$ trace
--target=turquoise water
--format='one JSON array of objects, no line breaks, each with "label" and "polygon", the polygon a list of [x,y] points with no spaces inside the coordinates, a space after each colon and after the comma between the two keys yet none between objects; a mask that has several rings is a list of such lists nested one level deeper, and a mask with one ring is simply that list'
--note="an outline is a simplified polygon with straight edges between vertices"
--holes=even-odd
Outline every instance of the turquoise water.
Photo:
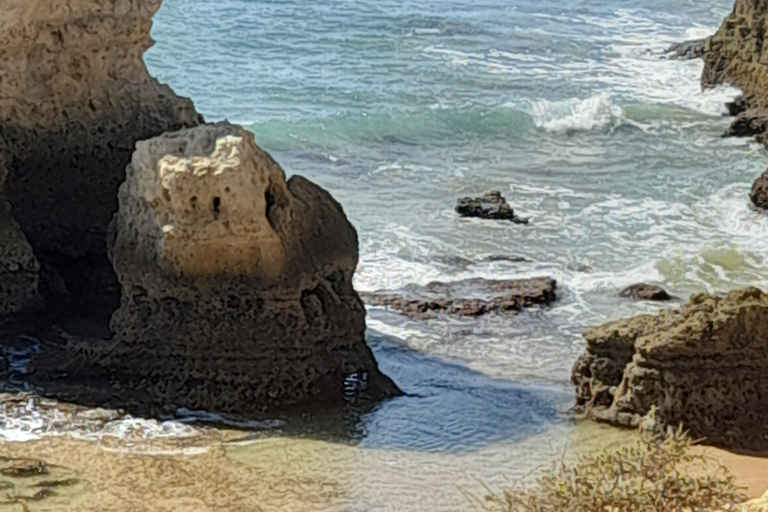
[{"label": "turquoise water", "polygon": [[[664,60],[662,51],[672,42],[711,34],[732,7],[732,0],[567,1],[419,0],[364,2],[348,1],[167,0],[154,21],[155,45],[145,57],[152,74],[192,99],[208,120],[226,119],[245,125],[290,174],[303,174],[329,190],[340,201],[359,234],[361,259],[354,283],[360,291],[476,276],[503,278],[551,275],[558,279],[561,300],[553,307],[509,316],[417,322],[375,308],[368,311],[368,337],[382,367],[410,395],[387,403],[371,413],[277,427],[284,435],[325,439],[337,444],[305,456],[330,472],[354,469],[349,490],[331,510],[462,510],[466,503],[453,482],[501,484],[542,464],[578,434],[571,413],[570,367],[584,348],[581,331],[606,320],[653,310],[659,306],[617,299],[620,288],[638,281],[656,282],[681,299],[696,291],[722,291],[745,284],[768,285],[768,226],[765,218],[749,209],[747,191],[765,165],[764,151],[751,141],[720,138],[728,123],[722,104],[737,93],[730,89],[700,92],[701,63]],[[520,215],[532,218],[528,227],[458,219],[452,209],[458,196],[480,194],[491,189],[501,190]],[[276,443],[288,453],[275,434],[257,435],[241,454]],[[519,263],[483,260],[488,255],[522,256],[531,261]]]}]

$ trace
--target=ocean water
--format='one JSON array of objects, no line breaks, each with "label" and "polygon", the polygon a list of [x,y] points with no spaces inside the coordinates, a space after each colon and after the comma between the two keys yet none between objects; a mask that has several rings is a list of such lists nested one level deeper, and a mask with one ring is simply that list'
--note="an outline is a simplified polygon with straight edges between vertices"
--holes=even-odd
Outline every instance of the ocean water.
[{"label": "ocean water", "polygon": [[[712,33],[732,7],[732,0],[652,0],[632,3],[619,0],[411,0],[349,1],[167,0],[154,21],[155,46],[144,57],[152,74],[192,100],[209,121],[227,119],[245,125],[290,174],[303,174],[327,189],[339,200],[360,235],[360,261],[354,284],[361,291],[477,276],[509,279],[550,274],[558,280],[560,300],[553,306],[508,316],[418,322],[374,307],[368,311],[368,338],[382,367],[408,394],[368,413],[304,422],[243,425],[250,434],[227,448],[228,460],[268,473],[286,473],[286,490],[299,479],[336,478],[332,494],[311,494],[312,510],[469,511],[463,488],[478,490],[481,481],[493,488],[525,476],[575,442],[599,446],[611,437],[573,421],[570,370],[584,346],[581,331],[608,320],[655,310],[662,306],[617,299],[620,288],[639,281],[656,282],[684,301],[693,292],[768,285],[768,221],[748,207],[748,188],[766,166],[763,150],[750,140],[721,138],[728,124],[723,104],[738,93],[730,88],[700,91],[701,62],[666,60],[662,51],[671,43]],[[457,197],[501,190],[519,214],[532,219],[528,226],[459,219],[452,210]],[[188,421],[209,416],[182,410],[176,420],[162,423],[123,418],[78,442],[102,442],[106,435],[122,439],[128,424],[145,439],[204,435]],[[27,416],[0,415],[0,436],[21,441],[64,432],[30,406]],[[486,261],[490,255],[523,256],[528,262]]]}]

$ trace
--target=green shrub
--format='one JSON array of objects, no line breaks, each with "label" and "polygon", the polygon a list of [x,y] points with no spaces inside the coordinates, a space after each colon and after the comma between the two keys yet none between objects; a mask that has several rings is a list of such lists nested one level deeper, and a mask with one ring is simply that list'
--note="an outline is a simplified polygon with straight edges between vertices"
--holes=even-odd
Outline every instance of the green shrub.
[{"label": "green shrub", "polygon": [[[621,449],[581,457],[569,465],[561,460],[539,478],[536,486],[511,489],[477,500],[483,510],[498,512],[659,512],[722,511],[736,510],[746,499],[743,489],[737,486],[734,478],[725,468],[702,456],[691,453],[692,442],[682,429],[662,433],[640,429],[641,440]],[[714,469],[692,473],[691,468],[697,465]]]}]

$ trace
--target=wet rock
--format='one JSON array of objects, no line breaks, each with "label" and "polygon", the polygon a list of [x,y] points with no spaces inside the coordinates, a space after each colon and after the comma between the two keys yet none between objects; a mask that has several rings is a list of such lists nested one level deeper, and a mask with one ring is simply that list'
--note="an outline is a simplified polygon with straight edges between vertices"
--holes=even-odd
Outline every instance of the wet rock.
[{"label": "wet rock", "polygon": [[608,323],[585,333],[587,351],[574,366],[572,379],[577,388],[577,405],[589,418],[635,428],[653,406],[660,425],[676,427],[681,423],[695,439],[703,439],[710,444],[736,449],[765,450],[768,446],[768,295],[755,287],[731,292],[727,296],[695,295],[683,308]]},{"label": "wet rock", "polygon": [[380,399],[400,393],[394,383],[380,372],[365,339],[365,309],[351,282],[358,260],[358,240],[340,205],[325,190],[297,175],[287,181],[281,167],[255,144],[253,135],[236,125],[219,123],[166,134],[138,144],[119,192],[119,208],[111,227],[110,257],[122,288],[122,303],[110,322],[116,338],[101,351],[84,351],[84,356],[111,371],[123,390],[140,389],[148,394],[150,402],[195,410],[211,410],[247,416],[271,409],[343,401],[345,380],[357,376],[362,398]]},{"label": "wet rock", "polygon": [[472,217],[496,220],[506,220],[521,224],[528,224],[528,218],[521,218],[515,215],[513,210],[499,191],[492,191],[479,198],[464,197],[458,200],[455,209],[457,213],[463,217]]},{"label": "wet rock", "polygon": [[765,134],[768,127],[768,66],[763,51],[768,10],[764,1],[736,0],[731,14],[724,20],[719,29],[710,39],[703,56],[705,64],[701,80],[703,88],[710,88],[725,84],[731,85],[741,89],[743,96],[741,100],[734,108],[737,115],[728,134],[735,136],[758,136],[758,140],[765,144],[766,140]]},{"label": "wet rock", "polygon": [[754,183],[750,192],[750,198],[752,203],[759,208],[768,210],[768,169]]},{"label": "wet rock", "polygon": [[691,60],[703,57],[706,51],[709,37],[691,40],[672,44],[665,50],[665,54],[672,57],[687,60]]},{"label": "wet rock", "polygon": [[462,316],[480,316],[495,312],[517,311],[529,307],[548,304],[556,300],[556,280],[549,278],[537,278],[513,280],[491,280],[476,278],[452,282],[432,282],[425,286],[409,285],[398,291],[382,291],[361,294],[365,302],[374,306],[382,306],[398,311],[415,318],[429,318],[441,313]]},{"label": "wet rock", "polygon": [[737,116],[743,112],[747,111],[747,104],[745,99],[743,95],[739,95],[732,101],[724,103],[729,116],[733,117]]},{"label": "wet rock", "polygon": [[673,298],[665,290],[658,286],[645,283],[639,283],[631,285],[623,290],[619,294],[620,296],[630,298],[642,300],[657,301],[667,301]]},{"label": "wet rock", "polygon": [[65,0],[41,3],[24,0],[4,0],[0,12],[0,34],[2,90],[0,97],[0,138],[6,145],[6,163],[9,173],[7,196],[15,218],[41,262],[56,269],[65,280],[71,296],[54,299],[64,310],[83,309],[91,313],[98,310],[106,319],[119,304],[119,288],[106,255],[105,242],[108,224],[117,208],[117,192],[136,142],[165,132],[199,124],[200,119],[190,100],[180,97],[150,76],[141,57],[152,44],[150,33],[152,18],[163,0],[122,1],[106,0]]},{"label": "wet rock", "polygon": [[42,461],[31,459],[18,459],[0,458],[0,475],[17,478],[26,478],[43,475],[47,475],[49,471],[47,465]]}]

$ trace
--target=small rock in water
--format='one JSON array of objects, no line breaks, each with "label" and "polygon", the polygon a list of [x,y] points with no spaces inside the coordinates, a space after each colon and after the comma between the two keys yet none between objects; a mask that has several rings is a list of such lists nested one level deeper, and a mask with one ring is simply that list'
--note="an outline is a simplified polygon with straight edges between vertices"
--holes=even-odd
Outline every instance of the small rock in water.
[{"label": "small rock in water", "polygon": [[762,209],[768,209],[768,169],[753,184],[750,194],[750,199],[755,206]]},{"label": "small rock in water", "polygon": [[409,285],[398,291],[379,291],[371,293],[360,293],[361,297],[369,305],[386,307],[400,312],[408,316],[419,319],[431,318],[440,313],[462,316],[476,317],[495,312],[516,311],[537,305],[545,305],[557,300],[555,279],[546,277],[510,280],[491,280],[475,278],[452,282],[432,282],[425,286]]},{"label": "small rock in water", "polygon": [[455,210],[463,217],[473,217],[496,220],[508,220],[520,224],[528,224],[528,218],[521,218],[515,215],[513,210],[499,191],[490,191],[480,198],[463,197],[458,200]]},{"label": "small rock in water", "polygon": [[731,101],[725,103],[725,106],[728,111],[728,115],[732,117],[738,116],[738,115],[747,110],[747,106],[746,101],[743,95],[739,95]]},{"label": "small rock in water", "polygon": [[675,58],[690,60],[701,58],[706,52],[706,45],[710,38],[706,37],[700,39],[690,40],[672,44],[665,50],[665,54],[670,55]]},{"label": "small rock in water", "polygon": [[621,291],[619,295],[622,297],[629,297],[641,300],[664,301],[671,300],[673,297],[668,294],[665,290],[657,286],[644,283],[638,283],[630,286]]}]

